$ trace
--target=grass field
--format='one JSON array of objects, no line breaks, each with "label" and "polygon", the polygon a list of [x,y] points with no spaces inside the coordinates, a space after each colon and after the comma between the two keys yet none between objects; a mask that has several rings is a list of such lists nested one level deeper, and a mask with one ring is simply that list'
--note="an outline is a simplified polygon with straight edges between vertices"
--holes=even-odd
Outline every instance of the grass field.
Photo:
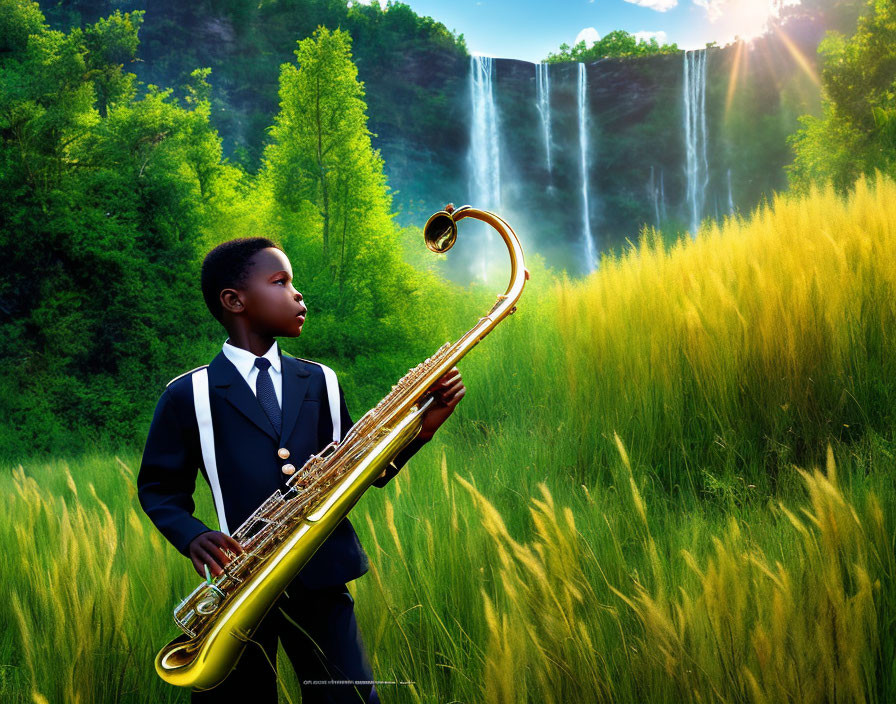
[{"label": "grass field", "polygon": [[[668,248],[650,237],[582,282],[532,280],[516,313],[460,363],[468,394],[449,423],[383,491],[371,491],[350,515],[372,562],[371,572],[350,585],[377,679],[414,683],[378,686],[384,702],[884,702],[896,699],[896,602],[894,440],[896,281],[896,183],[860,183],[846,201],[822,191],[803,199],[783,197],[745,221],[730,221]],[[170,608],[198,582],[190,564],[162,539],[140,509],[133,486],[141,448],[130,455],[27,461],[0,471],[7,508],[0,522],[3,632],[0,639],[0,701],[187,702],[189,693],[166,686],[153,671],[154,653],[175,634]],[[282,669],[284,701],[299,701],[297,683],[287,663]],[[197,515],[215,526],[208,488],[200,484]],[[456,311],[459,336],[483,310]]]}]

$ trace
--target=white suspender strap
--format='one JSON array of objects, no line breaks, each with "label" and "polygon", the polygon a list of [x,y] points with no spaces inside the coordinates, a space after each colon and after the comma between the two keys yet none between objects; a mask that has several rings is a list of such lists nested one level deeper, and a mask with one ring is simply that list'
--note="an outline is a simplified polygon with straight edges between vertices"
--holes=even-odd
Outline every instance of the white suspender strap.
[{"label": "white suspender strap", "polygon": [[229,535],[221,489],[217,470],[210,402],[207,368],[203,368],[192,374],[192,381],[194,405],[199,431],[202,455],[213,496],[221,532]]},{"label": "white suspender strap", "polygon": [[325,365],[314,361],[301,358],[295,358],[305,362],[318,365],[322,370],[324,374],[333,429],[333,441],[339,442],[342,438],[341,431],[341,417],[339,400],[340,400],[338,383],[336,374],[332,369]]}]

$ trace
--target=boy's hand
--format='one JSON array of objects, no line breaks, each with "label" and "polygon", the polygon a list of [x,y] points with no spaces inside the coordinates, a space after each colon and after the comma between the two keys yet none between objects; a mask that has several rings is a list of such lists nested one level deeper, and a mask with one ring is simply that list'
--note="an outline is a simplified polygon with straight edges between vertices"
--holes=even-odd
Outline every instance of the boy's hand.
[{"label": "boy's hand", "polygon": [[205,565],[207,564],[213,576],[218,577],[223,571],[223,566],[229,563],[230,559],[223,553],[223,549],[227,549],[237,554],[244,553],[243,547],[234,539],[221,531],[207,531],[194,538],[189,547],[189,554],[195,569],[201,577],[206,578]]},{"label": "boy's hand", "polygon": [[455,408],[465,394],[466,389],[463,383],[459,370],[454,366],[429,388],[434,392],[435,403],[424,414],[422,427],[418,437],[425,441],[430,440],[436,431],[454,411]]}]

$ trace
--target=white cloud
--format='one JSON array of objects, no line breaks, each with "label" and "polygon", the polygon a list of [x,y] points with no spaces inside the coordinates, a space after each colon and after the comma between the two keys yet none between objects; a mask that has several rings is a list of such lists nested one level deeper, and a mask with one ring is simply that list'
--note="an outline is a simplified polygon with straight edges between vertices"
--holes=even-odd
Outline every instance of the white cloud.
[{"label": "white cloud", "polygon": [[711,22],[717,21],[724,13],[724,5],[729,4],[729,0],[693,0],[694,5],[702,7],[706,10],[708,18]]},{"label": "white cloud", "polygon": [[600,40],[600,35],[594,27],[587,27],[580,31],[573,42],[573,46],[577,45],[580,41],[584,40],[586,43],[586,48],[590,48],[591,45]]},{"label": "white cloud", "polygon": [[624,0],[627,2],[660,12],[665,12],[677,6],[678,4],[678,0]]},{"label": "white cloud", "polygon": [[641,31],[633,33],[633,35],[638,42],[643,41],[648,42],[654,37],[660,45],[667,43],[668,39],[666,31]]}]

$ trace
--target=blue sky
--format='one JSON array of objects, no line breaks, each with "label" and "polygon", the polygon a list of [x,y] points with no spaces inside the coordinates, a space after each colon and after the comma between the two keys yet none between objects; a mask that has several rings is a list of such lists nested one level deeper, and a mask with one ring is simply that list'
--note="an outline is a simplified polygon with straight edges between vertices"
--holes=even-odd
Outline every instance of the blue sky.
[{"label": "blue sky", "polygon": [[[703,47],[707,41],[717,41],[721,46],[729,42],[738,34],[747,39],[760,33],[764,23],[780,0],[452,0],[404,0],[418,15],[430,16],[464,36],[470,53],[537,62],[556,50],[562,42],[573,45],[578,37],[602,36],[616,28],[632,32],[665,32],[659,37],[686,49]],[[782,0],[786,4],[793,4],[799,0]]]}]

